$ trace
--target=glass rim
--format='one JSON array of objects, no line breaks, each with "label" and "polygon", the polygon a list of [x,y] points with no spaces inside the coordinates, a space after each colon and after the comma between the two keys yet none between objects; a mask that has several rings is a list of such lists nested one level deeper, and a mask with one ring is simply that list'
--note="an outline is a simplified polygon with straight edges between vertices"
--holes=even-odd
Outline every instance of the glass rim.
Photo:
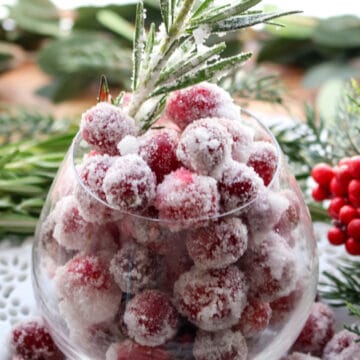
[{"label": "glass rim", "polygon": [[[89,187],[84,184],[78,172],[75,162],[75,151],[76,147],[83,139],[81,134],[81,130],[79,130],[73,140],[70,149],[70,160],[73,172],[74,172],[77,183],[81,186],[84,191],[98,202],[106,207],[125,215],[137,218],[141,220],[154,222],[166,225],[168,226],[172,224],[190,224],[198,222],[216,221],[218,220],[243,211],[254,203],[255,203],[258,198],[261,194],[259,192],[253,199],[238,207],[228,211],[217,214],[213,216],[195,218],[185,219],[170,220],[151,217],[118,209],[99,198]],[[279,175],[282,160],[280,147],[278,142],[273,134],[263,121],[249,111],[240,108],[241,113],[255,120],[271,139],[271,143],[276,147],[277,160],[276,169],[270,182],[265,188],[270,189],[274,184]]]}]

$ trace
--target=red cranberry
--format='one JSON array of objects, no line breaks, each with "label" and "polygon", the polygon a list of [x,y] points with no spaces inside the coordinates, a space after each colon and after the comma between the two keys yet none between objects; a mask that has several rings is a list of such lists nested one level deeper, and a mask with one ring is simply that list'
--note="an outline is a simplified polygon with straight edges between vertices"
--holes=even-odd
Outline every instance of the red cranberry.
[{"label": "red cranberry", "polygon": [[327,189],[320,186],[316,186],[312,191],[312,196],[315,201],[320,201],[318,202],[325,200],[329,198],[330,194],[328,190]]},{"label": "red cranberry", "polygon": [[216,85],[208,83],[203,83],[181,90],[173,92],[168,98],[165,110],[166,116],[179,126],[182,130],[193,121],[203,118],[210,117],[222,117],[230,119],[238,119],[240,115],[239,110],[228,93]]},{"label": "red cranberry", "polygon": [[124,315],[124,322],[127,328],[128,334],[132,338],[138,343],[145,346],[157,346],[163,344],[174,336],[177,331],[179,323],[178,313],[172,304],[169,296],[157,290],[144,290],[129,301],[126,307]]},{"label": "red cranberry", "polygon": [[330,165],[323,163],[319,163],[312,168],[311,174],[314,180],[321,186],[327,188],[329,185],[334,175],[334,173],[333,169]]},{"label": "red cranberry", "polygon": [[166,175],[180,167],[180,163],[177,158],[176,153],[176,149],[179,141],[177,131],[170,129],[164,129],[162,130],[150,130],[140,138],[138,138],[139,144],[138,154],[144,159],[156,176],[158,183],[161,183]]},{"label": "red cranberry", "polygon": [[120,108],[105,102],[101,102],[83,114],[80,127],[81,129],[82,137],[96,150],[101,153],[105,153],[111,155],[118,155],[117,144],[125,135],[135,135],[137,131],[134,119],[131,118],[124,113]]},{"label": "red cranberry", "polygon": [[267,142],[254,142],[253,149],[248,158],[247,165],[253,168],[258,175],[262,178],[266,186],[270,183],[276,170],[278,161],[277,152],[275,146]]},{"label": "red cranberry", "polygon": [[229,266],[228,268],[222,269],[203,271],[194,267],[189,271],[181,275],[174,287],[174,301],[180,313],[185,316],[188,320],[196,325],[201,329],[209,331],[216,331],[228,328],[236,324],[246,304],[247,290],[247,286],[244,274],[236,266]]},{"label": "red cranberry", "polygon": [[354,219],[348,224],[347,231],[348,235],[358,241],[360,241],[360,219]]},{"label": "red cranberry", "polygon": [[248,233],[247,228],[239,218],[227,218],[211,224],[209,226],[190,231],[186,243],[187,248],[190,256],[193,260],[196,266],[201,269],[222,268],[227,266],[237,261],[245,252],[247,248]]},{"label": "red cranberry", "polygon": [[349,171],[352,177],[358,179],[360,179],[360,156],[355,156],[351,158],[349,162]]},{"label": "red cranberry", "polygon": [[183,132],[180,138],[176,153],[178,158],[183,164],[186,167],[199,174],[208,175],[212,173],[214,169],[224,162],[226,159],[230,158],[232,141],[230,135],[225,128],[219,123],[217,118],[207,118],[195,121],[188,126]]},{"label": "red cranberry", "polygon": [[345,247],[348,253],[352,255],[360,255],[360,242],[355,240],[355,239],[350,237],[346,240]]},{"label": "red cranberry", "polygon": [[54,342],[48,330],[41,319],[34,319],[17,325],[12,329],[11,338],[11,345],[16,355],[20,356],[23,360],[65,360],[65,357],[57,347]]},{"label": "red cranberry", "polygon": [[171,356],[166,350],[161,347],[153,347],[143,346],[136,343],[128,339],[119,343],[115,343],[110,346],[106,353],[106,360],[174,360]]},{"label": "red cranberry", "polygon": [[331,340],[327,343],[324,349],[322,360],[354,360],[359,358],[360,350],[360,343],[357,341],[359,337],[355,334],[347,330],[342,330],[333,336]]},{"label": "red cranberry", "polygon": [[348,191],[346,183],[342,183],[339,181],[338,181],[336,177],[333,177],[333,178],[330,183],[330,190],[333,195],[338,196],[346,196]]},{"label": "red cranberry", "polygon": [[193,353],[195,360],[246,360],[248,357],[248,350],[245,338],[243,336],[239,331],[233,331],[229,329],[216,332],[207,332],[202,330],[198,330],[194,344]]},{"label": "red cranberry", "polygon": [[293,345],[292,349],[296,351],[300,351],[317,356],[321,356],[322,353],[325,346],[334,334],[335,317],[333,311],[325,304],[317,302],[312,305],[310,313],[305,325],[297,339]]},{"label": "red cranberry", "polygon": [[151,203],[155,196],[156,180],[154,174],[144,160],[139,155],[129,154],[118,158],[107,171],[103,184],[103,189],[105,193],[107,202],[121,211],[140,211],[145,209]]},{"label": "red cranberry", "polygon": [[231,211],[255,199],[264,187],[262,179],[260,178],[252,168],[238,162],[231,161],[222,168],[216,176],[218,180],[218,187],[220,192],[222,205],[226,211]]},{"label": "red cranberry", "polygon": [[358,207],[360,207],[360,180],[356,179],[352,180],[351,180],[348,186],[348,195],[349,199],[353,206]]},{"label": "red cranberry", "polygon": [[347,205],[345,205],[340,209],[339,214],[339,219],[342,223],[346,224],[350,223],[351,219],[352,220],[359,216],[358,215],[357,211],[353,206]]},{"label": "red cranberry", "polygon": [[330,205],[328,209],[328,212],[330,216],[336,219],[338,219],[339,212],[342,207],[347,204],[347,200],[342,197],[336,197],[331,200]]},{"label": "red cranberry", "polygon": [[235,326],[234,329],[241,331],[245,338],[249,338],[259,334],[261,332],[266,329],[269,323],[271,317],[272,311],[270,305],[267,303],[261,302],[255,299],[249,299],[248,303],[243,312],[239,321]]},{"label": "red cranberry", "polygon": [[337,179],[341,184],[346,185],[352,180],[352,177],[350,173],[349,166],[347,165],[343,165],[339,166],[334,169],[335,175]]},{"label": "red cranberry", "polygon": [[333,245],[340,245],[344,244],[347,238],[347,236],[345,232],[340,229],[336,227],[332,227],[334,228],[329,229],[327,235],[329,242]]}]

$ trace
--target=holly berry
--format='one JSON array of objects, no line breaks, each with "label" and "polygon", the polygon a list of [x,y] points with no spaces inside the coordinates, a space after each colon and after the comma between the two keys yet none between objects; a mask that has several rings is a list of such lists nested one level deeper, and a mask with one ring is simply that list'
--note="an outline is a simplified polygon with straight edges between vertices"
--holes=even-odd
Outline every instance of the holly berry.
[{"label": "holly berry", "polygon": [[338,219],[340,209],[345,205],[347,204],[347,200],[342,197],[336,197],[332,199],[329,207],[328,210],[329,215],[333,218]]},{"label": "holly berry", "polygon": [[360,207],[360,180],[354,179],[355,180],[351,180],[348,186],[348,196],[351,203],[356,207]]},{"label": "holly berry", "polygon": [[349,172],[353,178],[358,179],[360,179],[360,156],[353,156],[349,162]]},{"label": "holly berry", "polygon": [[334,172],[331,166],[327,164],[323,163],[320,163],[315,166],[312,170],[311,174],[313,178],[319,185],[324,187],[328,187],[330,183],[334,176]]},{"label": "holly berry", "polygon": [[340,182],[335,176],[330,182],[330,190],[333,195],[338,196],[346,196],[348,190],[347,187],[347,185],[349,184]]},{"label": "holly berry", "polygon": [[312,191],[312,196],[315,201],[322,201],[328,199],[330,194],[329,195],[329,191],[327,189],[320,186],[316,186]]},{"label": "holly berry", "polygon": [[360,220],[358,217],[357,219],[353,219],[348,225],[347,230],[348,235],[358,241],[360,241]]},{"label": "holly berry", "polygon": [[340,209],[339,214],[339,219],[342,223],[347,224],[349,224],[351,221],[357,217],[358,217],[358,213],[357,211],[353,206],[349,205],[345,205]]},{"label": "holly berry", "polygon": [[334,227],[329,230],[327,235],[328,237],[329,242],[333,245],[341,245],[345,243],[346,241],[346,233],[340,229],[336,227]]},{"label": "holly berry", "polygon": [[347,239],[345,245],[347,252],[351,254],[352,255],[360,255],[360,242],[355,240],[355,239],[351,237]]}]

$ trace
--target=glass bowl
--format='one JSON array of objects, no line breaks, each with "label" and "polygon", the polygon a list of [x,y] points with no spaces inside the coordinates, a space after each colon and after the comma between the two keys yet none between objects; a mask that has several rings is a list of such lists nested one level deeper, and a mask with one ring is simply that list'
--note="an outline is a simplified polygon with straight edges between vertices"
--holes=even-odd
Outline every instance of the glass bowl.
[{"label": "glass bowl", "polygon": [[233,359],[277,359],[283,355],[295,340],[305,322],[316,293],[318,260],[311,220],[297,183],[286,165],[278,144],[269,130],[257,119],[243,110],[241,123],[253,132],[255,140],[271,144],[276,150],[276,161],[271,180],[257,195],[235,209],[224,208],[221,213],[213,216],[192,216],[179,220],[160,219],[158,210],[152,206],[133,213],[121,211],[90,190],[84,183],[81,173],[84,160],[92,156],[91,150],[79,133],[74,140],[51,188],[38,225],[33,250],[33,284],[38,305],[56,342],[69,359],[117,359],[117,354],[122,351],[134,359],[138,351],[146,359],[206,359],[206,354],[227,352],[234,346],[242,355]]}]

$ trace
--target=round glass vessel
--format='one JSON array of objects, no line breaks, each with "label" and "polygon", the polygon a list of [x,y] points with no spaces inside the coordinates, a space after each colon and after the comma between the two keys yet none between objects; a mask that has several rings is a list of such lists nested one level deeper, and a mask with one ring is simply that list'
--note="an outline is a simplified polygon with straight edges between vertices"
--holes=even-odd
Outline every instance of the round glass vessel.
[{"label": "round glass vessel", "polygon": [[[33,283],[38,304],[56,342],[69,359],[117,359],[121,355],[135,360],[138,353],[141,359],[165,359],[202,360],[215,353],[227,355],[229,359],[279,359],[295,340],[305,322],[316,292],[318,260],[310,216],[295,180],[289,171],[276,141],[268,129],[258,120],[243,111],[241,121],[254,135],[254,142],[269,144],[276,150],[275,164],[271,176],[256,194],[234,209],[223,204],[220,212],[210,216],[191,216],[174,219],[161,216],[161,206],[151,206],[133,212],[121,211],[93,192],[84,182],[84,164],[94,154],[79,133],[75,139],[50,191],[37,228],[33,254]],[[201,191],[180,195],[175,185],[162,189],[167,195],[173,191],[180,200],[191,204]],[[213,182],[219,189],[224,182],[224,176],[214,175]],[[190,182],[185,170],[179,171],[181,181]],[[230,175],[233,170],[230,166],[226,171]],[[270,160],[265,157],[265,168]],[[232,350],[239,355],[231,357]]]}]

